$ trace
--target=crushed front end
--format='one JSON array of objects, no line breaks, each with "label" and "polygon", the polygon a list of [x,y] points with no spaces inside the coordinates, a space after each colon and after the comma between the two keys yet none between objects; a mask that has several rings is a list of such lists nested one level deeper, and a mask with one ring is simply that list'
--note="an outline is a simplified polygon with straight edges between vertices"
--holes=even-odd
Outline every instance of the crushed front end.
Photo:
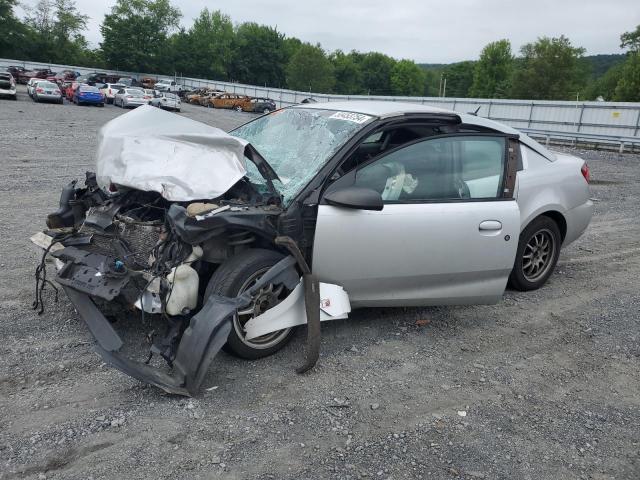
[{"label": "crushed front end", "polygon": [[[99,188],[94,174],[88,172],[84,187],[79,189],[74,181],[63,190],[59,209],[47,217],[48,229],[31,239],[46,251],[39,271],[37,307],[42,308],[42,290],[48,283],[44,274],[44,259],[47,253],[54,257],[58,271],[56,278],[97,340],[97,350],[107,362],[131,376],[176,394],[189,395],[196,392],[212,359],[225,343],[231,327],[230,320],[237,309],[251,303],[251,294],[231,299],[214,295],[204,296],[206,281],[216,266],[242,249],[270,244],[277,235],[276,226],[281,209],[273,196],[255,191],[248,182],[242,180],[215,202],[169,202],[156,192],[146,192],[121,186],[111,191]],[[147,358],[133,361],[120,353],[123,342],[108,317],[120,318],[124,316],[144,324],[155,318]],[[294,259],[288,256],[268,272],[272,278],[292,289],[299,283],[300,276]],[[170,368],[162,369],[150,365],[149,360],[155,355],[162,357]],[[164,325],[164,333],[158,333],[159,321]]]}]

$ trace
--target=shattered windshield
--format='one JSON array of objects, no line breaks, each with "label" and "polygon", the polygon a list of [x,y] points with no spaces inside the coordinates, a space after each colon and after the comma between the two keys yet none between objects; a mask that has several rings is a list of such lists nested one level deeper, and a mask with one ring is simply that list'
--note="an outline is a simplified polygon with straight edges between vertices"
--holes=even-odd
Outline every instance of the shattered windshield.
[{"label": "shattered windshield", "polygon": [[[275,170],[282,183],[275,182],[278,190],[284,197],[284,201],[287,205],[317,173],[333,154],[359,130],[373,118],[369,116],[356,113],[315,109],[290,108],[270,113],[229,133],[250,142]],[[252,182],[260,184],[265,182],[256,168],[252,168],[247,161],[247,175]]]}]

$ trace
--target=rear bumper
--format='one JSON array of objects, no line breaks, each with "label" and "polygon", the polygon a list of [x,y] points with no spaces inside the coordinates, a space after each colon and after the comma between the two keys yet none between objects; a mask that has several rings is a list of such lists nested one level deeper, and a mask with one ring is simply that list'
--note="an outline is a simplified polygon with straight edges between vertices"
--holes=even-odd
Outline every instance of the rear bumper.
[{"label": "rear bumper", "polygon": [[62,99],[62,95],[46,94],[41,94],[37,93],[39,94],[35,94],[38,100],[47,101],[59,101]]},{"label": "rear bumper", "polygon": [[78,101],[84,103],[100,104],[104,103],[104,98],[97,99],[95,98],[86,98],[78,97]]},{"label": "rear bumper", "polygon": [[565,246],[571,243],[580,237],[584,233],[590,222],[593,215],[594,205],[591,200],[587,200],[584,204],[569,210],[565,213],[565,217],[567,224],[567,230],[563,244]]},{"label": "rear bumper", "polygon": [[5,96],[3,95],[12,96],[16,95],[16,89],[14,88],[0,88],[0,95]]}]

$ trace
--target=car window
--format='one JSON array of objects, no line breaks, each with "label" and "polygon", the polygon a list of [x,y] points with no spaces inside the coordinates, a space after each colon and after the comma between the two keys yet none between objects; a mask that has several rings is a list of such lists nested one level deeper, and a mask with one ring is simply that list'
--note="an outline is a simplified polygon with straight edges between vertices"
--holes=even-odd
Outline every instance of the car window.
[{"label": "car window", "polygon": [[93,86],[81,86],[80,89],[81,92],[99,92],[99,90],[97,87]]},{"label": "car window", "polygon": [[492,136],[453,136],[428,139],[397,149],[357,170],[355,182],[355,186],[372,189],[380,193],[386,203],[413,203],[418,202],[469,199],[491,199],[500,197],[503,178],[506,145],[504,137]]}]

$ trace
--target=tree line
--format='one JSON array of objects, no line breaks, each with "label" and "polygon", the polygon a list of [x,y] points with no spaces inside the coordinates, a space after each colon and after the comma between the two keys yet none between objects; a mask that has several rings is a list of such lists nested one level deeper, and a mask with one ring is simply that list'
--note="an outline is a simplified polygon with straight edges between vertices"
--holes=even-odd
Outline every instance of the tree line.
[{"label": "tree line", "polygon": [[203,9],[189,28],[180,27],[181,11],[168,0],[118,0],[101,24],[102,43],[96,48],[91,48],[83,34],[87,26],[88,17],[79,11],[74,0],[41,0],[20,19],[14,12],[19,0],[0,0],[0,57],[138,72],[171,74],[322,93],[423,96],[540,99],[558,100],[568,99],[640,101],[640,27],[621,35],[621,48],[627,53],[603,71],[601,67],[594,68],[583,48],[574,46],[567,37],[549,38],[543,37],[525,45],[515,54],[508,39],[498,40],[485,46],[478,60],[438,66],[420,65],[409,59],[398,60],[379,52],[326,52],[320,44],[313,44],[285,35],[273,27],[252,22],[234,24],[230,17],[218,10]]}]

